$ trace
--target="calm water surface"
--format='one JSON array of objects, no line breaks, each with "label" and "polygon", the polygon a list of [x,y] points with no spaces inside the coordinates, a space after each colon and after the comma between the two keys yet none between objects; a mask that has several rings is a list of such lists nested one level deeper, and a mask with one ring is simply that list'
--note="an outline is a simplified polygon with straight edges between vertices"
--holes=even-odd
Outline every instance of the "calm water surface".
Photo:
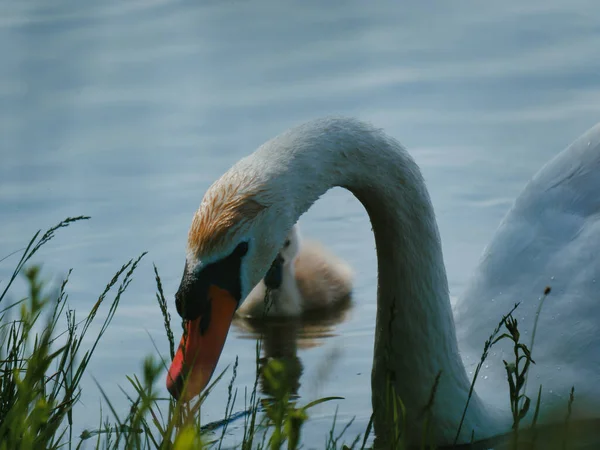
[{"label": "calm water surface", "polygon": [[[67,216],[87,214],[93,219],[63,232],[39,255],[47,277],[57,280],[72,266],[69,303],[83,316],[120,264],[144,251],[149,251],[91,365],[76,418],[78,427],[93,427],[98,423],[100,396],[91,376],[97,378],[119,411],[125,414],[128,405],[118,386],[127,386],[126,375],[139,370],[144,356],[154,352],[153,339],[163,357],[168,355],[160,314],[154,300],[153,261],[161,272],[172,316],[177,318],[172,298],[182,274],[187,228],[205,190],[228,167],[269,138],[295,124],[321,115],[338,114],[357,116],[384,128],[408,147],[424,172],[439,220],[452,296],[459,296],[482,251],[516,194],[541,165],[600,119],[600,5],[590,0],[481,2],[476,0],[384,2],[342,1],[329,2],[235,1],[2,1],[0,11],[0,257],[22,247],[36,229],[48,227]],[[374,243],[365,211],[351,195],[338,189],[329,192],[300,220],[304,235],[320,240],[349,262],[356,271],[355,304],[342,321],[327,329],[315,329],[287,348],[303,364],[298,393],[307,401],[326,395],[340,395],[338,421],[343,424],[356,415],[348,438],[364,430],[370,414],[370,376],[375,312],[376,266]],[[239,357],[237,386],[241,392],[254,381],[254,341],[242,327],[232,327],[218,370]],[[315,409],[304,440],[316,449],[323,443],[337,404],[328,404]],[[209,399],[202,413],[205,422],[222,418],[226,393],[224,383]],[[0,262],[0,279],[5,280],[16,261],[14,257]],[[240,436],[233,426],[231,441]]]}]

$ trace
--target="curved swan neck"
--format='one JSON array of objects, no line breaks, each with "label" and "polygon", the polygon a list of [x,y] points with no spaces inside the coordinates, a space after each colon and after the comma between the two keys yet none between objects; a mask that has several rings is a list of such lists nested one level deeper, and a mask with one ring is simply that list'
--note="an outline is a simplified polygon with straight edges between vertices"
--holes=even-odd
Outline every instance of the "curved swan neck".
[{"label": "curved swan neck", "polygon": [[[266,177],[271,190],[283,193],[284,197],[275,200],[286,204],[288,228],[322,195],[331,188],[340,186],[350,190],[366,208],[371,221],[376,243],[378,264],[377,318],[372,379],[373,405],[376,416],[381,413],[387,401],[384,397],[386,379],[392,381],[407,410],[406,429],[421,435],[422,409],[427,405],[436,375],[442,372],[432,412],[437,428],[445,436],[438,436],[439,441],[453,441],[469,390],[469,382],[459,354],[439,234],[431,201],[418,166],[402,146],[381,131],[353,119],[329,119],[312,122],[296,127],[266,143],[249,159],[240,161],[245,167],[236,170],[252,170],[258,178]],[[476,396],[471,402],[464,427],[468,436],[486,416]]]},{"label": "curved swan neck", "polygon": [[[364,206],[371,220],[377,248],[379,278],[378,283],[378,314],[377,335],[386,339],[392,304],[395,309],[394,322],[406,324],[402,328],[413,333],[427,332],[428,339],[420,340],[420,349],[439,334],[446,346],[457,347],[440,239],[432,204],[419,168],[412,158],[400,144],[380,131],[354,119],[331,119],[311,122],[295,128],[266,143],[257,151],[258,161],[268,161],[269,184],[279,184],[294,220],[302,214],[322,195],[333,187],[343,187],[352,192]],[[415,329],[414,323],[431,325],[431,329]],[[399,336],[393,336],[394,344],[404,345]],[[431,343],[437,348],[439,341]],[[404,344],[416,345],[416,341]]]}]

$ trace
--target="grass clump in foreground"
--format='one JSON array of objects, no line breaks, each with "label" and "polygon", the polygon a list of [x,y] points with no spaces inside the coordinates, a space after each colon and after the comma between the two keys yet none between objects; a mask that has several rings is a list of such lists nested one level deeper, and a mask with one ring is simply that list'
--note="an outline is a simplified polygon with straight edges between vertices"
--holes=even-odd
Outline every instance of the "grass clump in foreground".
[{"label": "grass clump in foreground", "polygon": [[[145,253],[125,263],[114,275],[85,317],[79,318],[68,306],[67,284],[70,270],[55,294],[49,294],[42,280],[39,267],[27,265],[41,247],[53,238],[56,231],[89,217],[82,216],[66,219],[44,233],[37,232],[28,244],[0,296],[0,450],[79,448],[173,449],[222,448],[229,424],[240,417],[244,418],[241,450],[295,448],[301,447],[301,432],[311,407],[340,397],[322,398],[300,407],[292,393],[285,362],[273,359],[261,365],[261,339],[256,344],[256,376],[251,393],[244,392],[244,410],[234,413],[238,392],[234,387],[237,370],[237,359],[233,367],[224,419],[201,427],[199,410],[203,402],[228,369],[224,370],[194,404],[182,404],[160,396],[155,387],[168,363],[149,356],[143,361],[142,374],[127,377],[134,394],[124,392],[131,407],[123,417],[117,412],[97,382],[112,418],[103,418],[97,429],[85,430],[77,435],[73,418],[81,392],[81,382],[94,352],[117,310],[118,305]],[[492,443],[497,448],[551,448],[540,442],[536,425],[541,395],[540,385],[532,426],[519,435],[520,423],[529,412],[531,400],[524,394],[529,366],[533,361],[530,348],[521,342],[517,322],[512,315],[516,306],[500,322],[486,343],[471,385],[470,398],[479,372],[492,346],[504,338],[513,342],[514,362],[504,362],[508,381],[510,405],[513,416],[513,430],[507,439]],[[387,392],[393,448],[407,448],[403,438],[405,407],[395,391],[391,379],[402,374],[390,374]],[[336,435],[336,418],[323,445],[326,449],[366,448],[372,428],[373,414],[365,432],[347,445],[340,441],[351,422]],[[440,372],[436,377],[428,404],[423,411],[425,419],[420,449],[434,449],[432,431],[435,427],[430,413],[437,391],[438,382],[444,375]],[[158,270],[154,267],[159,308],[163,316],[171,359],[174,355],[175,343]],[[574,432],[570,419],[575,395],[571,389],[561,439],[552,441],[552,448],[569,448],[567,436]],[[20,275],[25,277],[29,291],[27,297],[6,306],[8,291]],[[261,375],[267,398],[259,398],[258,383]],[[81,346],[93,329],[97,330],[88,348]],[[102,307],[105,311],[99,325],[94,324]],[[547,288],[544,299],[551,291]]]},{"label": "grass clump in foreground", "polygon": [[[113,317],[122,296],[131,281],[133,273],[143,255],[124,264],[110,281],[86,317],[78,321],[75,311],[66,308],[68,275],[61,284],[57,296],[52,296],[44,291],[44,284],[41,280],[39,266],[25,267],[42,246],[52,239],[57,230],[89,217],[82,216],[66,219],[48,230],[40,238],[40,232],[36,233],[27,246],[0,297],[0,406],[0,449],[33,448],[55,449],[73,440],[73,408],[81,394],[81,380],[97,345]],[[83,350],[82,345],[99,310],[107,300],[108,295],[113,296],[104,319],[90,348]],[[25,276],[29,290],[27,297],[9,305],[4,304],[10,288],[21,272]],[[60,332],[59,323],[61,319],[66,319],[66,329]],[[11,318],[18,310],[18,319]]]}]

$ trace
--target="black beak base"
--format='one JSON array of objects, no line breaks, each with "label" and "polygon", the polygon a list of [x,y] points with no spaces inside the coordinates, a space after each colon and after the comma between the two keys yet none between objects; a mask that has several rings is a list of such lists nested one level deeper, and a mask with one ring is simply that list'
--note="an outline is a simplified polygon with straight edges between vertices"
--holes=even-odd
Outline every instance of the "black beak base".
[{"label": "black beak base", "polygon": [[211,285],[215,285],[230,292],[239,304],[241,297],[241,267],[242,259],[248,250],[248,243],[242,241],[230,255],[220,260],[208,265],[198,272],[191,271],[186,260],[186,262],[181,283],[175,296],[177,312],[184,320],[196,320],[199,316],[209,312],[210,304],[208,293]]}]

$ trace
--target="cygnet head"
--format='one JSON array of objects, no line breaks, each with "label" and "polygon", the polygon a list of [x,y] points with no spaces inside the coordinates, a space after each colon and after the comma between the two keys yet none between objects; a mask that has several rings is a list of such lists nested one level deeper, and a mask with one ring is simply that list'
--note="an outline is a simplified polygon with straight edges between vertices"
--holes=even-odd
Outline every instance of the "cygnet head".
[{"label": "cygnet head", "polygon": [[284,267],[292,264],[299,252],[300,246],[300,237],[298,225],[296,223],[291,229],[287,236],[281,249],[279,252],[279,256],[282,258]]}]

